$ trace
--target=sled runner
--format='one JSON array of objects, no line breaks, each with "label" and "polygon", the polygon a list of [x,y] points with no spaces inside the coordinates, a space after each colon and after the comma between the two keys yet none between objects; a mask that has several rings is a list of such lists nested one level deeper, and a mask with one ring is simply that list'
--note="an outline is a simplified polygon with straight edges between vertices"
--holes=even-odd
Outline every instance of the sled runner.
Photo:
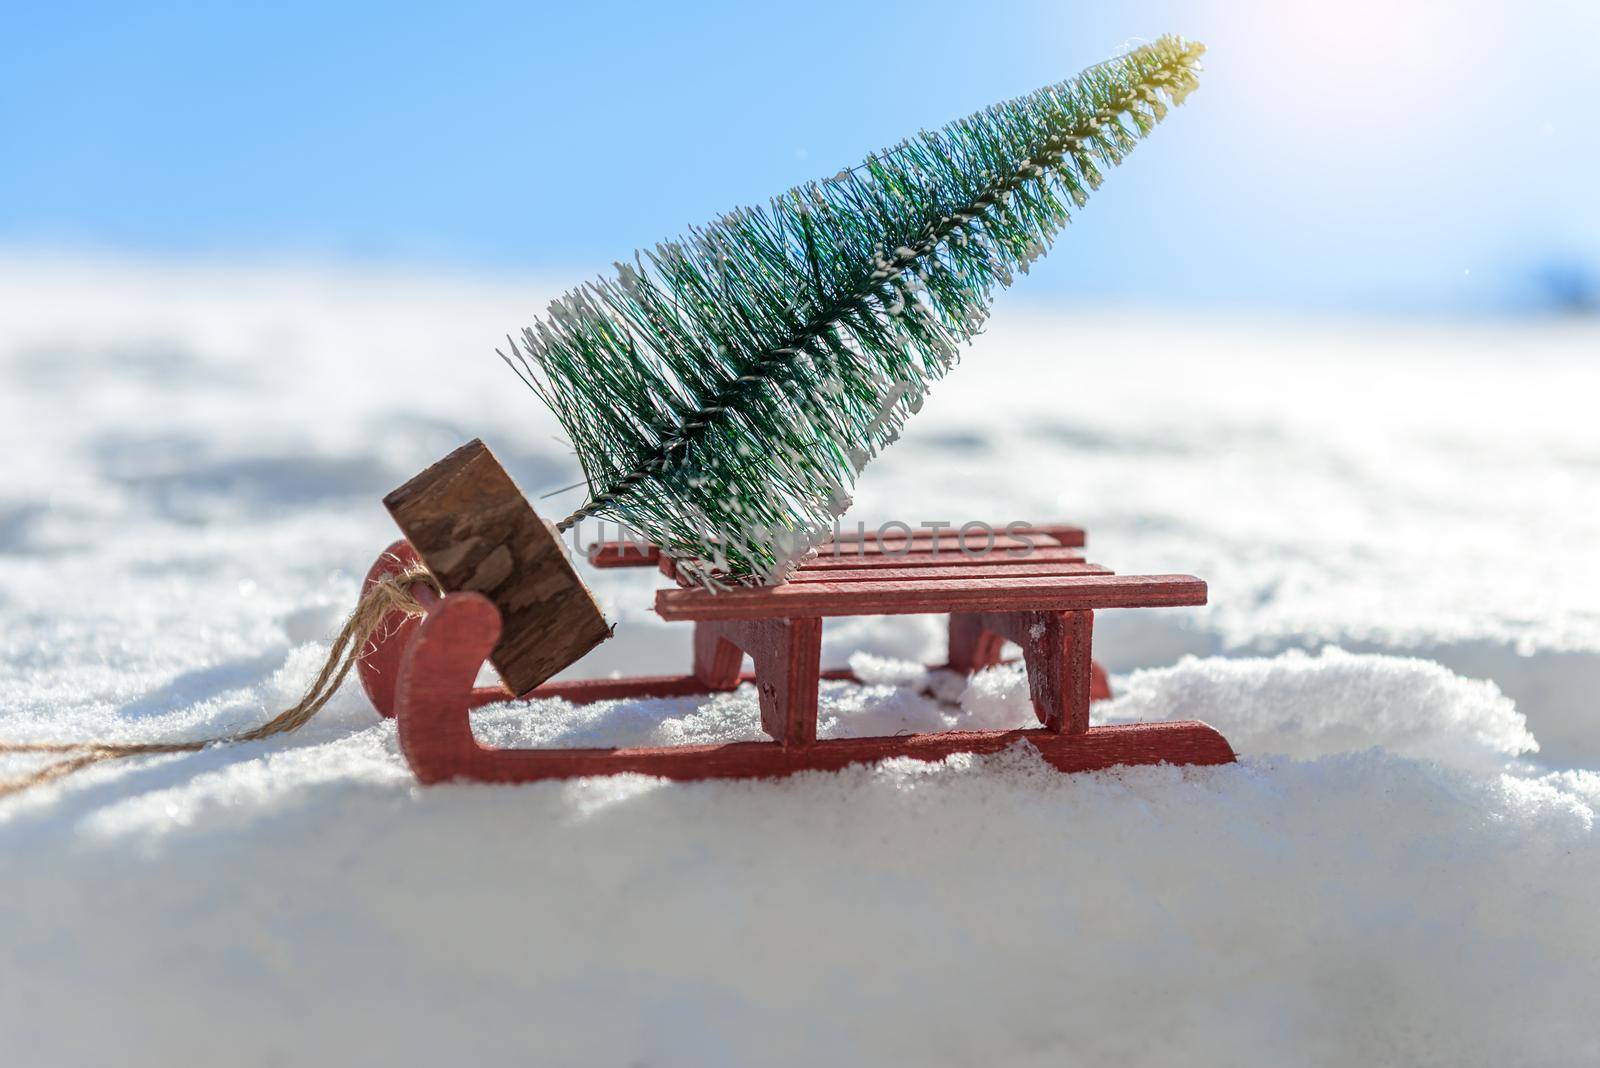
[{"label": "sled runner", "polygon": [[[936,546],[929,535],[843,537],[824,545],[784,585],[713,592],[695,587],[658,590],[655,608],[661,618],[695,625],[691,674],[545,683],[520,698],[558,697],[578,703],[624,698],[673,697],[729,691],[748,681],[758,688],[762,726],[772,741],[652,748],[498,750],[478,743],[470,731],[470,709],[515,698],[505,687],[475,688],[476,676],[501,634],[501,614],[478,593],[416,591],[428,614],[422,618],[394,617],[359,662],[362,683],[379,713],[397,718],[401,749],[421,782],[466,780],[508,782],[633,772],[676,779],[777,776],[902,756],[934,761],[958,752],[994,752],[1023,740],[1063,772],[1123,764],[1214,764],[1232,762],[1235,754],[1217,731],[1198,720],[1089,727],[1090,700],[1109,696],[1104,675],[1091,659],[1093,612],[1099,609],[1205,604],[1206,584],[1185,574],[1122,576],[1084,560],[1082,530],[1054,526],[1017,528],[977,555],[964,550],[948,530]],[[950,616],[948,669],[967,673],[998,663],[1005,640],[1021,646],[1039,728],[980,732],[954,731],[881,737],[815,738],[819,679],[852,679],[850,671],[819,671],[822,618],[839,616],[936,613]],[[658,566],[671,577],[671,563],[651,547],[612,541],[595,547],[589,559],[597,567]],[[381,556],[368,575],[368,585],[415,562],[416,555],[402,540]],[[754,672],[740,672],[745,653],[753,658]]]}]

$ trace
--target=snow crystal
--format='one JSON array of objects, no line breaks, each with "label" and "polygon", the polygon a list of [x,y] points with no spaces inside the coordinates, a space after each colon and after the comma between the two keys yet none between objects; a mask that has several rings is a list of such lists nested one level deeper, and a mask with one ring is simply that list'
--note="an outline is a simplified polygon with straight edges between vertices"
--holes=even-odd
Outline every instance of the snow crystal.
[{"label": "snow crystal", "polygon": [[929,672],[921,662],[914,660],[903,660],[874,655],[863,651],[857,651],[849,656],[849,667],[856,677],[865,683],[920,687],[924,685]]}]

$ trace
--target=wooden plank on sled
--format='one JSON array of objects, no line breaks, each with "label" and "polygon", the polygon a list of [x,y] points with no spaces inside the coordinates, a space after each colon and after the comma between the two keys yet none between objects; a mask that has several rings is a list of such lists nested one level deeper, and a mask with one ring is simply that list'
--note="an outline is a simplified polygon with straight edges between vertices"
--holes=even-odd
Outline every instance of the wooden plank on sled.
[{"label": "wooden plank on sled", "polygon": [[[920,529],[907,533],[897,530],[881,534],[876,531],[841,531],[838,537],[826,540],[818,548],[818,558],[864,555],[855,550],[871,545],[870,555],[882,553],[929,552],[937,542],[939,550],[959,552],[964,544],[976,554],[987,549],[1025,549],[1030,541],[1035,550],[1083,547],[1087,539],[1081,528],[1058,524],[1013,526],[989,525],[985,529],[996,532],[996,543],[989,547],[988,539],[975,533],[963,539],[958,528],[941,530],[937,535],[932,530]],[[659,547],[635,540],[611,540],[593,545],[587,552],[591,566],[602,569],[657,566],[661,558]]]},{"label": "wooden plank on sled", "polygon": [[1088,574],[1067,576],[1036,576],[968,579],[964,581],[810,582],[716,592],[700,589],[658,590],[655,609],[663,620],[712,620],[964,612],[1067,611],[1118,608],[1199,605],[1206,603],[1206,583],[1188,575],[1129,576]]},{"label": "wooden plank on sled", "polygon": [[1091,574],[1110,574],[1110,570],[1100,565],[1080,561],[998,562],[990,564],[960,562],[938,567],[871,567],[851,569],[814,569],[802,568],[788,580],[795,583],[876,581],[883,582],[912,581],[957,581],[975,578],[986,578]]}]

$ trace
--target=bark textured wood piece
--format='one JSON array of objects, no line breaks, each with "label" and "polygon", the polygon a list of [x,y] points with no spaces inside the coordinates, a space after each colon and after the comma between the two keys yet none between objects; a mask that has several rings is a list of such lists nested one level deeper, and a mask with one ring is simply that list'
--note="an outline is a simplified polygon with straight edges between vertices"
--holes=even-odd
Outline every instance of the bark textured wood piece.
[{"label": "bark textured wood piece", "polygon": [[481,593],[499,612],[502,631],[489,659],[512,693],[524,694],[572,663],[610,635],[610,629],[588,589],[574,570],[556,530],[536,513],[488,448],[475,438],[388,495],[383,501],[412,547],[446,591]]}]

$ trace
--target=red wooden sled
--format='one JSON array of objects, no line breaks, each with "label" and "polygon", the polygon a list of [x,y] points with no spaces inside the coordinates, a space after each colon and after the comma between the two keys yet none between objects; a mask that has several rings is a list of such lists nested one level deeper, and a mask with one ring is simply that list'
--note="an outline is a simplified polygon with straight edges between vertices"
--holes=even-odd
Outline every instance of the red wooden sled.
[{"label": "red wooden sled", "polygon": [[[655,609],[663,619],[694,622],[694,662],[691,674],[546,683],[520,698],[559,697],[578,703],[624,698],[684,696],[728,691],[751,681],[758,689],[762,725],[773,741],[673,747],[504,750],[481,745],[471,734],[470,709],[515,698],[504,687],[474,688],[476,677],[500,634],[501,620],[492,602],[477,593],[420,594],[426,618],[393,617],[358,663],[363,686],[380,714],[397,718],[401,749],[421,782],[454,779],[507,782],[633,772],[678,779],[776,776],[903,756],[933,761],[960,752],[993,752],[1023,740],[1061,771],[1091,770],[1121,764],[1215,764],[1231,762],[1235,754],[1220,734],[1199,720],[1089,727],[1090,700],[1110,695],[1104,676],[1090,656],[1094,610],[1205,604],[1205,583],[1185,575],[1121,576],[1083,559],[1083,532],[1067,526],[1016,529],[979,555],[963,551],[949,531],[937,546],[926,532],[896,539],[846,536],[825,545],[785,585],[712,593],[695,587],[658,590]],[[819,678],[854,678],[849,671],[820,672],[821,620],[829,616],[949,613],[949,669],[968,673],[998,663],[1006,639],[1021,646],[1040,728],[817,740],[816,727]],[[594,567],[660,566],[670,577],[672,564],[650,548],[612,541],[590,551]],[[368,585],[415,562],[410,544],[400,540],[369,571]],[[754,672],[740,673],[745,653],[754,661]]]}]

